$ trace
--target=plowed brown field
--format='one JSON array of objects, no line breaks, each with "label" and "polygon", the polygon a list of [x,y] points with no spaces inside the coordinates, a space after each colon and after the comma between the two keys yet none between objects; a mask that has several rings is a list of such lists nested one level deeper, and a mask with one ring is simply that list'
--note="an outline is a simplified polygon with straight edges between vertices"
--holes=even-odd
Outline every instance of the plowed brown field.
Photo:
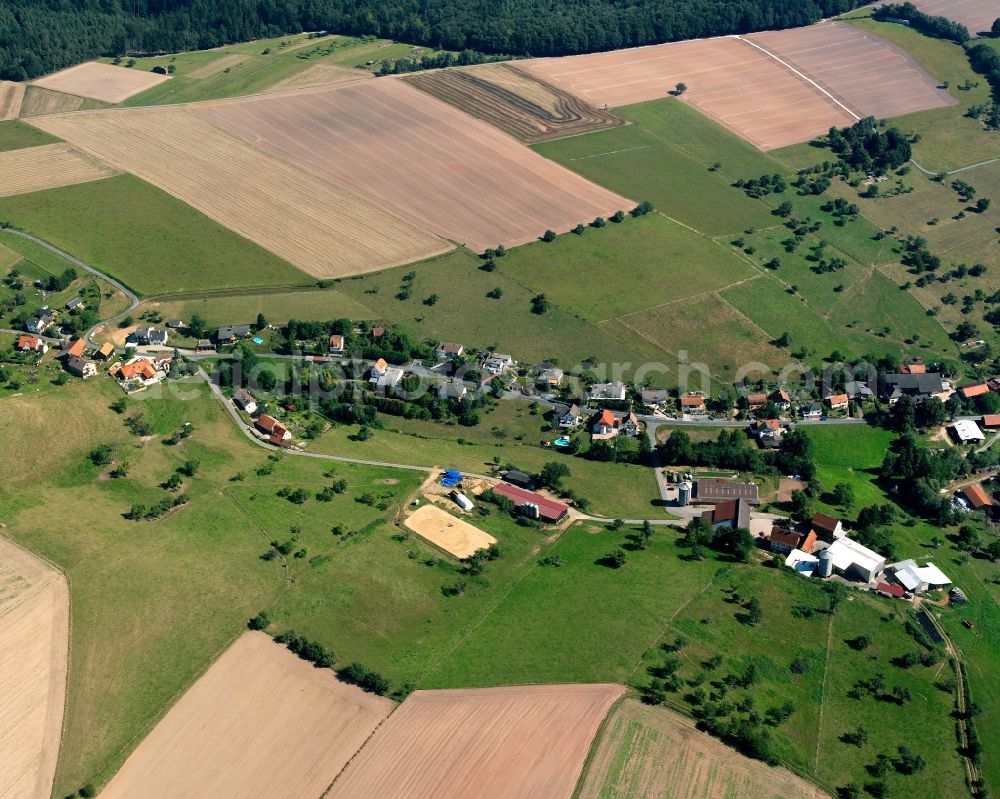
[{"label": "plowed brown field", "polygon": [[31,84],[26,88],[21,107],[21,116],[26,117],[74,111],[80,108],[84,98],[46,89]]},{"label": "plowed brown field", "polygon": [[47,145],[0,152],[0,196],[9,196],[97,180],[117,174],[114,169],[82,153],[65,143],[54,143]]},{"label": "plowed brown field", "polygon": [[25,83],[6,81],[0,80],[0,121],[13,119],[17,118],[20,112],[21,105],[25,90]]},{"label": "plowed brown field", "polygon": [[437,70],[410,76],[404,79],[419,89],[469,114],[492,124],[526,143],[534,143],[626,124],[624,120],[605,111],[594,108],[578,97],[506,64],[491,64],[464,70]]},{"label": "plowed brown field", "polygon": [[946,90],[937,88],[937,81],[929,75],[904,51],[878,37],[843,23],[823,23],[807,27],[759,33],[743,37],[810,78],[860,116],[892,117],[943,106],[953,105],[957,102]]},{"label": "plowed brown field", "polygon": [[263,633],[248,632],[238,639],[180,699],[133,753],[100,795],[104,799],[209,799],[244,799],[251,796],[272,799],[318,799],[335,777],[392,709],[394,703],[338,681],[329,670],[319,669],[292,654]]},{"label": "plowed brown field", "polygon": [[419,91],[400,79],[380,79],[331,88],[207,103],[192,107],[193,112],[262,148],[331,181],[346,186],[426,230],[478,250],[501,243],[509,246],[529,242],[548,229],[563,230],[635,204],[541,157],[497,129]]},{"label": "plowed brown field", "polygon": [[689,88],[680,98],[764,150],[801,142],[834,126],[851,125],[856,118],[817,88],[751,45],[734,37],[673,43],[611,52],[519,62],[520,67],[597,105],[620,106],[666,97],[681,82]]},{"label": "plowed brown field", "polygon": [[7,799],[48,799],[51,794],[61,736],[66,684],[69,626],[68,586],[63,575],[5,538],[0,537],[0,698],[0,795]]},{"label": "plowed brown field", "polygon": [[95,99],[110,103],[120,103],[132,96],[170,79],[168,75],[163,75],[95,62],[87,62],[35,80],[34,85],[66,93]]},{"label": "plowed brown field", "polygon": [[411,695],[377,732],[335,782],[326,799],[549,799],[570,799],[594,736],[609,709],[625,690],[619,685],[552,685],[430,691],[418,691]]},{"label": "plowed brown field", "polygon": [[181,108],[149,108],[33,118],[34,125],[156,185],[315,277],[328,278],[357,274],[415,261],[451,250],[451,245],[422,231],[356,195],[263,152]]},{"label": "plowed brown field", "polygon": [[771,767],[742,755],[705,733],[698,731],[691,720],[665,709],[647,707],[635,700],[627,699],[618,706],[608,720],[596,745],[579,793],[579,799],[647,799],[652,796],[680,799],[826,799],[826,794],[785,769]]},{"label": "plowed brown field", "polygon": [[965,25],[972,35],[990,31],[993,21],[1000,16],[1000,7],[995,0],[910,0],[919,10],[931,15],[940,15]]}]

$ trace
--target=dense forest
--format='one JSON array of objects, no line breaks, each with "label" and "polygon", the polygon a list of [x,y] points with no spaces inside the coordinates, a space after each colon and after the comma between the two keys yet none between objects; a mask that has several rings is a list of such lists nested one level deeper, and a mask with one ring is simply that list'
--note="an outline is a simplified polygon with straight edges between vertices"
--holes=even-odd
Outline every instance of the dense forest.
[{"label": "dense forest", "polygon": [[188,50],[307,30],[373,35],[448,49],[535,56],[560,55],[611,49],[699,37],[805,25],[861,5],[862,0],[3,0],[0,4],[0,78],[23,80],[97,56]]}]

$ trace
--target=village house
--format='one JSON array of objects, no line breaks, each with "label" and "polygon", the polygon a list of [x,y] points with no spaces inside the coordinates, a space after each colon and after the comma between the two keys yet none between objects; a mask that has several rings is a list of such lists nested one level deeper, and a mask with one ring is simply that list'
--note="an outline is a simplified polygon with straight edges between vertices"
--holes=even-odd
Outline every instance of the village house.
[{"label": "village house", "polygon": [[382,373],[374,377],[373,381],[376,388],[384,391],[388,389],[392,389],[399,385],[406,373],[404,368],[389,366]]},{"label": "village house", "polygon": [[811,402],[801,408],[800,412],[803,419],[810,420],[816,420],[821,419],[824,414],[822,406],[819,403]]},{"label": "village house", "polygon": [[599,440],[612,438],[619,435],[634,436],[640,431],[640,423],[634,412],[618,412],[605,409],[596,415],[591,425],[592,438]]},{"label": "village house", "polygon": [[668,391],[660,389],[656,390],[645,389],[639,392],[639,397],[641,404],[652,409],[655,412],[662,412],[666,407],[670,400],[670,395]]},{"label": "village house", "polygon": [[867,382],[860,381],[852,381],[845,384],[845,392],[849,399],[862,402],[874,399],[875,393]]},{"label": "village house", "polygon": [[372,366],[369,372],[369,382],[376,383],[380,377],[384,375],[389,368],[388,363],[384,358],[379,358]]},{"label": "village house", "polygon": [[252,332],[252,325],[248,324],[242,325],[228,325],[217,328],[214,337],[217,344],[229,344],[234,343],[239,340],[248,338]]},{"label": "village house", "polygon": [[239,408],[252,415],[257,409],[257,404],[253,396],[245,389],[240,389],[233,393],[233,403]]},{"label": "village house", "polygon": [[842,522],[838,519],[823,513],[816,512],[810,522],[810,528],[814,531],[821,540],[831,543],[836,540],[846,535]]},{"label": "village house", "polygon": [[166,326],[168,330],[181,331],[185,329],[185,323],[181,320],[174,319],[166,321]]},{"label": "village house", "polygon": [[115,354],[115,348],[113,344],[109,342],[100,347],[95,354],[98,359],[104,361],[110,360]]},{"label": "village house", "polygon": [[503,375],[513,366],[514,362],[512,358],[509,354],[491,353],[485,359],[483,365],[484,370],[492,377],[498,377]]},{"label": "village house", "polygon": [[916,375],[917,374],[926,374],[926,365],[921,362],[915,362],[913,363],[900,365],[900,373],[909,375],[910,374]]},{"label": "village house", "polygon": [[165,372],[158,368],[150,358],[137,358],[113,368],[111,375],[121,383],[124,390],[129,393],[140,390],[156,383],[165,376]]},{"label": "village house", "polygon": [[337,334],[329,336],[328,343],[328,353],[332,355],[343,355],[345,348],[345,336]]},{"label": "village house", "polygon": [[763,409],[767,405],[768,395],[764,392],[756,392],[748,394],[746,398],[748,410],[752,412]]},{"label": "village house", "polygon": [[958,420],[951,425],[950,430],[956,441],[961,444],[969,444],[985,441],[985,435],[976,423],[971,420]]},{"label": "village house", "polygon": [[987,414],[982,417],[981,426],[985,428],[992,429],[1000,427],[1000,414]]},{"label": "village house", "polygon": [[539,388],[548,389],[553,389],[558,388],[562,381],[564,376],[564,371],[556,367],[549,367],[541,370],[536,378],[536,384]]},{"label": "village house", "polygon": [[786,412],[790,410],[791,406],[791,398],[789,393],[784,389],[778,389],[769,394],[769,401],[781,411]]},{"label": "village house", "polygon": [[291,440],[291,434],[281,422],[272,416],[266,414],[262,414],[254,420],[254,425],[258,431],[264,434],[269,442],[276,445],[282,446],[283,442]]},{"label": "village house", "polygon": [[710,509],[703,512],[700,517],[710,524],[714,531],[724,527],[745,529],[749,528],[751,506],[747,500],[741,497],[736,499],[722,501],[717,503]]},{"label": "village house", "polygon": [[573,404],[563,412],[559,418],[559,427],[566,429],[574,429],[580,425],[582,418],[580,408],[575,404]]},{"label": "village house", "polygon": [[785,433],[785,430],[777,419],[764,419],[752,422],[749,427],[751,435],[755,438],[761,447],[778,447]]},{"label": "village house", "polygon": [[679,402],[681,410],[684,415],[701,415],[705,414],[707,410],[705,396],[698,394],[687,394],[679,398]]},{"label": "village house", "polygon": [[831,410],[846,410],[849,405],[849,396],[845,393],[838,394],[832,394],[826,397],[824,401],[825,401]]},{"label": "village house", "polygon": [[445,361],[457,358],[461,358],[465,350],[462,344],[450,342],[440,342],[435,349],[435,355],[438,361]]},{"label": "village house", "polygon": [[165,346],[168,340],[168,332],[154,327],[147,327],[145,328],[137,328],[130,337],[132,341],[140,345]]},{"label": "village house", "polygon": [[457,381],[444,381],[436,383],[435,388],[439,399],[444,400],[463,400],[466,396],[468,392],[468,388],[464,383]]},{"label": "village house", "polygon": [[68,311],[72,311],[78,308],[82,309],[84,305],[81,298],[78,296],[66,302],[64,307]]},{"label": "village house", "polygon": [[16,345],[16,349],[22,352],[34,352],[43,354],[48,351],[48,346],[46,342],[38,336],[30,335],[21,335],[18,340]]},{"label": "village house", "polygon": [[623,382],[617,381],[606,383],[596,383],[590,386],[588,393],[588,399],[591,401],[624,401],[626,398],[626,388]]},{"label": "village house", "polygon": [[81,338],[77,338],[67,345],[64,345],[64,349],[59,357],[65,359],[77,357],[82,357],[85,353],[85,341]]},{"label": "village house", "polygon": [[803,533],[788,527],[775,524],[766,538],[766,546],[775,553],[786,554],[791,553],[794,549],[806,554],[810,554],[815,546],[817,536],[813,530]]},{"label": "village house", "polygon": [[38,334],[42,333],[52,325],[56,321],[56,316],[55,312],[51,311],[48,306],[43,306],[42,308],[36,309],[28,319],[25,326],[29,333]]},{"label": "village house", "polygon": [[77,356],[74,356],[67,359],[64,364],[66,371],[79,378],[86,379],[97,374],[97,368],[94,362],[85,358]]}]

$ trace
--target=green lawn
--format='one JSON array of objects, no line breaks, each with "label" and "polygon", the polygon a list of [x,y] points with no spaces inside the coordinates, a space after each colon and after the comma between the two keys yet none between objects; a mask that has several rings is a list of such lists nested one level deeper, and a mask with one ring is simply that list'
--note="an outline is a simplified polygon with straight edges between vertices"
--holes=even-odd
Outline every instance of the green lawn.
[{"label": "green lawn", "polygon": [[18,120],[0,121],[0,152],[47,144],[59,141],[59,139],[53,136]]},{"label": "green lawn", "polygon": [[[743,176],[757,176],[782,170],[777,164],[758,152],[756,158],[744,150],[748,145],[735,137],[714,134],[714,124],[688,107],[674,100],[665,99],[615,110],[617,114],[636,124],[536,145],[537,151],[600,184],[632,198],[650,201],[665,214],[709,235],[725,235],[737,233],[747,227],[766,226],[770,220],[767,209],[731,188],[727,176],[735,168],[751,170]],[[726,163],[726,173],[709,171],[709,165],[717,161]],[[692,141],[705,137],[710,140],[711,147],[692,146]]]},{"label": "green lawn", "polygon": [[0,218],[46,240],[115,277],[143,294],[255,286],[288,286],[315,282],[281,259],[214,222],[191,207],[131,175],[122,176],[14,197],[0,198]]},{"label": "green lawn", "polygon": [[588,229],[581,235],[567,234],[552,242],[537,242],[514,250],[499,262],[500,271],[534,291],[543,293],[561,306],[594,322],[599,322],[710,291],[754,276],[754,269],[724,247],[656,213],[599,229]]},{"label": "green lawn", "polygon": [[[633,364],[661,360],[665,353],[632,335],[618,339],[604,334],[594,325],[561,306],[554,296],[554,307],[544,314],[532,313],[532,298],[536,293],[505,274],[504,258],[497,260],[498,268],[492,272],[482,271],[482,261],[466,251],[458,251],[430,261],[339,281],[337,288],[372,310],[380,319],[391,320],[417,337],[460,342],[469,347],[485,348],[496,347],[526,364],[555,359],[566,369],[591,356],[606,365],[627,362]],[[396,299],[404,278],[410,272],[414,273],[411,299]],[[498,287],[503,295],[497,300],[486,295]],[[423,302],[432,295],[438,296],[433,306]],[[604,229],[590,231],[584,236],[608,232]]]}]

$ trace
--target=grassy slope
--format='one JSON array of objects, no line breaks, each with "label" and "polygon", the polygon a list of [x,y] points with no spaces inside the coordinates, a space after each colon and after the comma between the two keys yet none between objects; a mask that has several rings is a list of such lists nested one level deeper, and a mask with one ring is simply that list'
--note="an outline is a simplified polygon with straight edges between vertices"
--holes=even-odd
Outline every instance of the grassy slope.
[{"label": "grassy slope", "polygon": [[[367,60],[393,59],[411,56],[411,47],[404,44],[391,44],[386,40],[365,41],[352,36],[329,36],[310,41],[305,34],[236,44],[207,51],[193,51],[164,56],[137,59],[133,69],[149,70],[156,66],[175,66],[175,71],[170,80],[132,97],[125,102],[126,106],[158,105],[208,100],[259,93],[317,63],[322,63],[351,68],[364,66]],[[191,75],[204,68],[213,74]],[[212,64],[230,58],[213,70]]]},{"label": "grassy slope", "polygon": [[25,195],[0,199],[0,219],[41,237],[127,283],[132,289],[145,294],[252,286],[309,284],[315,282],[277,257],[232,232],[173,197],[129,174],[104,180]]},{"label": "grassy slope", "polygon": [[0,121],[0,151],[6,151],[47,144],[59,141],[59,139],[33,127],[16,120]]}]

